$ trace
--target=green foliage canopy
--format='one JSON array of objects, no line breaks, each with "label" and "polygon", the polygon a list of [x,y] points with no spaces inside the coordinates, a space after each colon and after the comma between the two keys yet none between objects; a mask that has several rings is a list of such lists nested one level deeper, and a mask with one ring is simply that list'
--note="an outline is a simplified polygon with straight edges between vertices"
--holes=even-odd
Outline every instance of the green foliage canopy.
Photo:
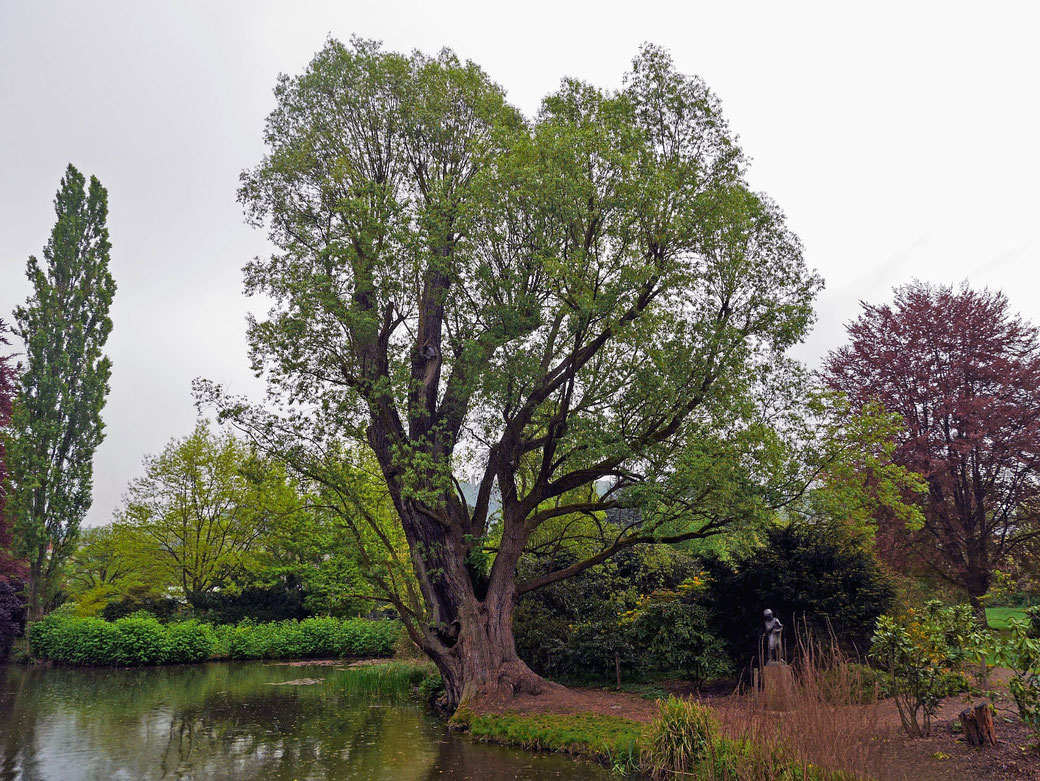
[{"label": "green foliage canopy", "polygon": [[248,446],[230,434],[215,435],[202,420],[189,436],[171,441],[159,455],[146,458],[144,475],[130,483],[118,524],[130,549],[125,553],[140,570],[151,570],[150,581],[176,586],[188,601],[233,581],[252,560],[257,542],[275,518],[298,512],[301,499],[277,468],[251,456]]},{"label": "green foliage canopy", "polygon": [[[515,595],[569,576],[636,544],[704,537],[763,517],[780,500],[790,474],[776,475],[778,437],[767,437],[776,407],[791,403],[798,372],[784,352],[806,333],[819,280],[803,263],[800,244],[769,197],[751,192],[743,178],[745,163],[713,96],[701,80],[678,73],[664,50],[645,46],[617,92],[566,78],[532,121],[522,117],[481,69],[446,50],[436,57],[386,53],[370,41],[328,42],[300,76],[280,78],[266,130],[267,156],[243,176],[240,197],[253,223],[266,226],[276,251],[246,267],[246,290],[275,301],[267,317],[250,323],[249,340],[254,368],[267,374],[269,409],[250,407],[203,382],[198,393],[265,446],[341,492],[325,454],[346,442],[370,445],[408,541],[418,594],[388,593],[419,645],[439,663],[452,702],[460,699],[462,682],[500,679],[481,659],[516,665],[508,624]],[[527,583],[516,583],[516,563],[534,532],[555,517],[604,511],[623,503],[640,504],[639,523],[621,528],[583,560]],[[490,568],[471,566],[499,523]],[[478,488],[471,502],[460,487],[466,471]],[[599,482],[611,486],[604,492],[578,491]]]}]

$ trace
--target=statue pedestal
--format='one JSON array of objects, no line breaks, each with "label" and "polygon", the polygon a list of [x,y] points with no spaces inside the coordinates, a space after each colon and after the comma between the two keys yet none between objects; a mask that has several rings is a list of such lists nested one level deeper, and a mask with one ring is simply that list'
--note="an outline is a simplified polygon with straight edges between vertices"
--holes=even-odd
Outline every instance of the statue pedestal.
[{"label": "statue pedestal", "polygon": [[766,707],[771,710],[783,711],[789,710],[794,694],[794,681],[792,668],[784,662],[770,662],[761,669],[761,681]]}]

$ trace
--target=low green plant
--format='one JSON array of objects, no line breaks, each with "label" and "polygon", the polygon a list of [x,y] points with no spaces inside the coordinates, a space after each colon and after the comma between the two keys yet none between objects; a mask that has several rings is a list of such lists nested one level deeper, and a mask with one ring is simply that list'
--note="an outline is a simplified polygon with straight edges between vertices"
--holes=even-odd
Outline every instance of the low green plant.
[{"label": "low green plant", "polygon": [[882,685],[884,693],[894,699],[904,730],[913,737],[927,737],[930,733],[931,719],[940,702],[947,697],[966,691],[969,685],[962,669],[965,662],[973,656],[974,630],[970,610],[967,606],[945,607],[936,602],[929,602],[920,610],[911,609],[899,617],[884,615],[878,619],[870,652],[871,659],[883,670]]},{"label": "low green plant", "polygon": [[208,625],[192,620],[170,624],[166,627],[168,650],[168,661],[172,663],[194,663],[207,660],[212,656],[216,645],[216,638],[213,628]]},{"label": "low green plant", "polygon": [[101,619],[92,617],[77,617],[69,612],[60,613],[56,611],[43,619],[32,624],[29,631],[30,651],[35,658],[79,665],[116,663],[115,626]]},{"label": "low green plant", "polygon": [[354,694],[403,697],[411,694],[431,673],[431,665],[391,661],[360,665],[350,670],[350,674],[340,679],[340,685],[347,691]]},{"label": "low green plant", "polygon": [[622,757],[638,758],[638,746],[643,726],[635,721],[618,717],[589,714],[566,715],[550,714],[477,714],[464,711],[453,716],[454,725],[467,727],[471,735],[480,740],[504,743],[536,749],[565,752],[589,757],[613,765]]},{"label": "low green plant", "polygon": [[1036,738],[1040,741],[1040,638],[1033,635],[1031,625],[1024,621],[1012,619],[1009,623],[1009,636],[993,636],[987,649],[987,654],[991,654],[994,663],[1006,667],[1012,671],[1012,676],[1008,683],[1009,690],[1015,702],[1021,719],[1030,729]]},{"label": "low green plant", "polygon": [[161,664],[169,660],[170,646],[166,628],[156,619],[149,615],[135,615],[114,621],[111,625],[114,629],[113,642],[114,646],[113,654],[115,663],[131,666]]},{"label": "low green plant", "polygon": [[712,746],[718,739],[720,730],[718,720],[710,709],[692,701],[670,697],[660,703],[660,715],[642,732],[641,743],[644,768],[656,779],[666,778],[675,773],[683,775],[690,773],[709,755]]},{"label": "low green plant", "polygon": [[435,672],[426,676],[418,685],[418,695],[421,701],[426,704],[432,706],[445,692],[442,676],[439,673]]}]

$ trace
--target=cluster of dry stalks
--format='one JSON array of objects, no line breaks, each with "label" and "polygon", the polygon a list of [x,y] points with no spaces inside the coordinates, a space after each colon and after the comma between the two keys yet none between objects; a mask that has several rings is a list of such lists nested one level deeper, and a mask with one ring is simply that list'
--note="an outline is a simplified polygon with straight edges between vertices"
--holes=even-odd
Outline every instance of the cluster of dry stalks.
[{"label": "cluster of dry stalks", "polygon": [[800,641],[790,663],[793,683],[778,705],[776,696],[767,696],[762,687],[752,688],[745,694],[714,703],[726,734],[731,738],[760,746],[763,750],[756,752],[756,767],[746,767],[740,775],[717,775],[720,780],[781,778],[878,779],[898,779],[902,777],[898,768],[892,767],[879,750],[879,692],[876,674],[868,668],[853,662],[831,642],[825,644],[811,641]]}]

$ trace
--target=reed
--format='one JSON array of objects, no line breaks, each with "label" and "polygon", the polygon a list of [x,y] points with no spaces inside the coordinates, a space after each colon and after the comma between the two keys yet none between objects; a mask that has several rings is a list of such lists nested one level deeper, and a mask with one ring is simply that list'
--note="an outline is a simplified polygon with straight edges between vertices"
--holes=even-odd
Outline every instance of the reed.
[{"label": "reed", "polygon": [[343,674],[335,678],[337,684],[344,692],[354,695],[367,695],[385,697],[408,697],[433,670],[432,665],[393,661],[391,662],[363,665],[350,668]]}]

